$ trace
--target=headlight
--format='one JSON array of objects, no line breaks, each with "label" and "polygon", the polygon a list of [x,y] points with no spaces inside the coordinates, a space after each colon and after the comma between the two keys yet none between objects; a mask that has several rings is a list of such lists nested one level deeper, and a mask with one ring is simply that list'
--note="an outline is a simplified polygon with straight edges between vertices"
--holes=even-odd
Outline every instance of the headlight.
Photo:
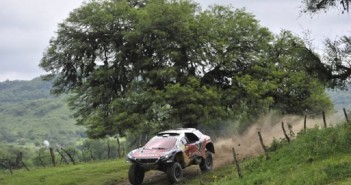
[{"label": "headlight", "polygon": [[134,156],[133,158],[133,154],[134,154],[136,150],[134,150],[132,151],[127,154],[127,158],[130,160],[135,160]]},{"label": "headlight", "polygon": [[165,155],[159,158],[162,160],[166,160],[170,158],[170,155],[168,154],[166,155]]}]

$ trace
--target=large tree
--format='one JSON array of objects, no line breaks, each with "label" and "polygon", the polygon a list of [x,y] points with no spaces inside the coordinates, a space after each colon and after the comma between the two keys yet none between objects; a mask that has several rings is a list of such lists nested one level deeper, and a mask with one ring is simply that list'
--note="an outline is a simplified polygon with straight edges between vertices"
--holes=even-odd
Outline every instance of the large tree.
[{"label": "large tree", "polygon": [[222,120],[252,118],[272,108],[276,108],[289,113],[300,113],[307,109],[312,111],[321,108],[320,100],[325,110],[330,106],[330,102],[320,90],[323,86],[321,75],[309,75],[308,70],[319,65],[319,60],[314,60],[316,55],[308,50],[299,39],[286,31],[280,36],[274,36],[267,28],[261,27],[253,15],[247,13],[243,10],[233,10],[229,7],[215,6],[203,12],[196,3],[186,0],[169,1],[165,0],[131,1],[123,0],[95,0],[84,4],[79,8],[73,11],[67,19],[59,25],[56,37],[51,40],[42,60],[40,66],[50,74],[45,77],[54,80],[54,93],[71,92],[70,105],[79,124],[87,126],[89,137],[101,137],[118,133],[123,134],[127,131],[162,129],[173,127],[197,127],[203,124],[211,125],[220,124]]},{"label": "large tree", "polygon": [[[351,75],[351,59],[350,61],[351,53],[351,36],[344,36],[339,36],[339,38],[335,40],[327,39],[325,41],[325,50],[323,56],[320,60],[324,62],[324,72],[327,77],[327,79],[330,83],[330,87],[335,88],[345,88],[347,83],[350,83]],[[303,0],[303,12],[312,14],[319,13],[322,11],[328,12],[332,8],[338,8],[342,13],[349,12],[351,0]],[[344,16],[350,16],[348,14]]]}]

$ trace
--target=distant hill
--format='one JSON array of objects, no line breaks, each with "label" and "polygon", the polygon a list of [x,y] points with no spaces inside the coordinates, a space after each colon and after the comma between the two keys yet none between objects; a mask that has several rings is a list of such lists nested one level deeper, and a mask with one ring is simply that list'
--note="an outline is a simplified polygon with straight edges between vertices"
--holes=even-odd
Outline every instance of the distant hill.
[{"label": "distant hill", "polygon": [[57,97],[50,94],[51,82],[42,81],[40,78],[36,78],[30,81],[10,81],[0,82],[0,143],[19,145],[34,145],[39,146],[44,140],[48,140],[54,144],[72,144],[80,138],[85,137],[84,128],[76,125],[74,120],[71,115],[71,111],[68,109],[66,101],[67,95]]},{"label": "distant hill", "polygon": [[[20,145],[41,145],[43,140],[48,140],[52,143],[65,144],[72,144],[79,139],[86,136],[83,127],[75,125],[75,121],[72,117],[71,112],[68,108],[66,101],[67,95],[57,97],[52,95],[50,95],[51,83],[44,81],[39,78],[36,78],[30,81],[10,81],[0,82],[0,143]],[[341,114],[344,107],[349,111],[351,111],[351,91],[333,91],[329,90],[327,91],[335,105],[335,110],[337,114]]]}]

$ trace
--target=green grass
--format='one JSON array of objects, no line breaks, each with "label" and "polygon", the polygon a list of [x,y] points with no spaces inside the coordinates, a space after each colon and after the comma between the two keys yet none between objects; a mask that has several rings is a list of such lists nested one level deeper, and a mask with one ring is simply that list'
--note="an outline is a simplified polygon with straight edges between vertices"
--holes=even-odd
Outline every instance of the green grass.
[{"label": "green grass", "polygon": [[203,184],[222,185],[245,184],[252,185],[272,185],[276,184],[307,185],[334,184],[351,184],[351,125],[341,125],[335,128],[321,129],[310,129],[306,134],[299,134],[297,138],[289,144],[284,141],[280,141],[279,146],[276,150],[270,152],[270,159],[266,160],[264,156],[240,162],[243,178],[239,179],[233,163],[214,171],[186,181],[187,185],[197,185],[201,182],[206,182]]},{"label": "green grass", "polygon": [[[351,184],[351,124],[349,125],[340,125],[334,128],[320,129],[310,129],[305,133],[301,133],[289,144],[284,140],[275,141],[270,148],[270,159],[266,160],[264,156],[262,156],[240,162],[240,166],[242,170],[243,178],[239,180],[234,164],[229,164],[213,171],[199,175],[194,175],[183,180],[180,184],[191,185],[197,185],[201,184],[212,185],[231,185],[235,184],[252,185],[278,185],[282,184],[301,185],[320,185],[325,184],[342,185]],[[120,184],[127,181],[127,175],[129,164],[122,159],[72,165],[35,169],[29,172],[22,170],[15,170],[13,176],[7,171],[0,172],[0,185],[16,185],[21,184],[32,185],[49,185],[53,184],[64,185],[107,185]]]},{"label": "green grass", "polygon": [[29,185],[93,185],[112,185],[126,180],[128,171],[129,165],[123,158],[118,160],[113,160],[79,164],[75,165],[67,165],[55,167],[51,167],[36,169],[31,170],[30,172],[23,170],[15,170],[11,176],[8,171],[4,171],[0,173],[0,185],[20,185],[24,184]]}]

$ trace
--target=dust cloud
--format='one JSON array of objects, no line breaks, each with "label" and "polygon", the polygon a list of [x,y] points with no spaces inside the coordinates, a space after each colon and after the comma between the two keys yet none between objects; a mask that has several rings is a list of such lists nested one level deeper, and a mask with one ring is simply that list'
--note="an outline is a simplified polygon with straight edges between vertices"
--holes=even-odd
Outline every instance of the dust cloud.
[{"label": "dust cloud", "polygon": [[[234,146],[238,161],[250,158],[264,154],[258,135],[258,131],[260,131],[262,136],[263,141],[266,146],[269,146],[272,142],[274,138],[276,139],[285,138],[284,133],[281,126],[281,122],[284,122],[284,126],[287,134],[291,137],[291,134],[295,135],[304,129],[304,117],[292,115],[281,116],[271,113],[260,118],[248,129],[243,133],[239,135],[235,134],[230,138],[218,138],[214,143],[215,147],[214,168],[217,168],[226,164],[233,163],[233,154],[232,149]],[[324,125],[322,116],[311,119],[307,117],[306,123],[306,127],[309,128],[317,127],[322,128]],[[331,118],[327,120],[328,127],[336,124],[331,121],[338,119],[333,116],[328,116]],[[292,126],[290,130],[288,127],[288,124]],[[233,131],[234,134],[238,132]]]}]

